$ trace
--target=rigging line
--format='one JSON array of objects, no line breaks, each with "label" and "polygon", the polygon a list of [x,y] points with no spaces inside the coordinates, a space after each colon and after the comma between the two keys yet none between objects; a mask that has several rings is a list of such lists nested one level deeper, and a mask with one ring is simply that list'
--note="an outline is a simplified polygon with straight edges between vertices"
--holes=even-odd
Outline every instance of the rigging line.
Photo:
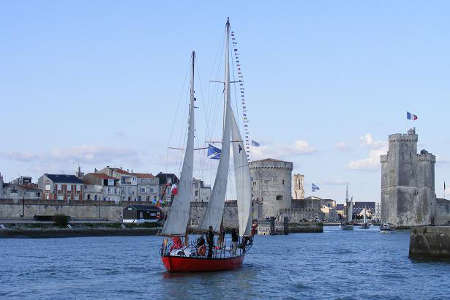
[{"label": "rigging line", "polygon": [[[183,98],[185,97],[181,96],[185,93],[186,84],[189,72],[186,72],[185,74],[183,83],[181,89],[179,93],[178,99]],[[167,146],[171,145],[171,140],[173,136],[174,132],[175,124],[177,122],[172,122],[168,137]],[[176,106],[175,113],[173,116],[176,121],[177,117],[181,104],[181,102],[179,99],[177,102],[176,100]],[[166,150],[166,154],[165,167],[166,171],[168,169],[169,159],[169,151]]]}]

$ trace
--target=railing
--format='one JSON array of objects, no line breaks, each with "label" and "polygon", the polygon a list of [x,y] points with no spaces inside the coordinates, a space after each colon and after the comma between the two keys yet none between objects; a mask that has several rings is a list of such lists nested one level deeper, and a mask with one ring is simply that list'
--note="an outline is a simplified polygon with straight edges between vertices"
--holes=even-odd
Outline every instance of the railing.
[{"label": "railing", "polygon": [[[189,243],[187,247],[182,240],[182,247],[175,248],[173,241],[169,241],[166,237],[163,241],[160,252],[161,256],[179,256],[184,257],[186,249],[195,250],[187,257],[191,257],[207,259],[223,259],[241,256],[246,253],[250,250],[253,244],[253,239],[249,238],[246,242],[240,241],[237,242],[236,250],[235,248],[234,250],[232,242],[227,248],[227,243],[228,242],[224,241],[222,247],[216,246],[213,245],[212,252],[211,256],[208,255],[210,250],[208,244],[198,245],[197,241]],[[199,248],[205,246],[205,251],[204,255],[199,254]],[[182,253],[175,255],[170,254],[174,250],[178,250],[182,251]]]}]

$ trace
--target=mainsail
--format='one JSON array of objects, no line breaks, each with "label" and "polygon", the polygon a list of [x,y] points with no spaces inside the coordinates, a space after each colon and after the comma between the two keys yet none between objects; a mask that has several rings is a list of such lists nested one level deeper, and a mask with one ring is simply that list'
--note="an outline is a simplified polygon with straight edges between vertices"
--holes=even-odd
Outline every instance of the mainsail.
[{"label": "mainsail", "polygon": [[225,66],[224,98],[225,103],[224,114],[224,120],[222,138],[222,151],[211,196],[206,211],[200,224],[199,229],[205,231],[211,226],[215,232],[219,232],[223,214],[225,198],[226,194],[229,168],[230,152],[230,125],[231,121],[230,116],[231,112],[230,99],[230,85],[229,62],[229,44],[230,24],[227,19],[226,28]]},{"label": "mainsail", "polygon": [[190,201],[192,196],[193,184],[193,172],[194,150],[194,100],[195,102],[194,93],[194,73],[195,53],[193,50],[192,55],[192,67],[190,95],[190,101],[187,142],[178,190],[168,214],[167,220],[165,221],[163,229],[161,233],[163,235],[185,235],[190,213]]},{"label": "mainsail", "polygon": [[246,236],[250,235],[251,225],[251,209],[252,195],[250,175],[248,160],[238,125],[234,116],[233,112],[231,112],[231,129],[233,144],[233,151],[234,167],[236,190],[239,225],[239,234],[242,236]]}]

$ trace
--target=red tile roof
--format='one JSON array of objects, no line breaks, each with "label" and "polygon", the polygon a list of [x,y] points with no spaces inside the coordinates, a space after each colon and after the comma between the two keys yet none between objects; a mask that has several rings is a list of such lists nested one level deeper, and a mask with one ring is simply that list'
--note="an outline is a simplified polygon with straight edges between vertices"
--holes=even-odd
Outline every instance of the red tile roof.
[{"label": "red tile roof", "polygon": [[126,175],[129,175],[132,174],[122,169],[118,168],[111,168],[112,170],[118,173]]},{"label": "red tile roof", "polygon": [[136,176],[138,178],[149,178],[151,179],[155,177],[152,174],[148,173],[132,173],[132,175]]},{"label": "red tile roof", "polygon": [[117,179],[115,178],[102,173],[89,173],[86,175],[92,175],[99,178],[104,179]]}]

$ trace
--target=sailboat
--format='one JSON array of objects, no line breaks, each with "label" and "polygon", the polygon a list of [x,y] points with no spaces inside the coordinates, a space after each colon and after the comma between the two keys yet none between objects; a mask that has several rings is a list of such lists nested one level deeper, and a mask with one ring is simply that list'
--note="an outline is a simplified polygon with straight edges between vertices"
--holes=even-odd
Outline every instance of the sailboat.
[{"label": "sailboat", "polygon": [[349,202],[348,191],[348,183],[346,186],[346,220],[344,219],[341,223],[341,229],[344,230],[353,230],[352,216],[353,212],[353,203],[352,198]]},{"label": "sailboat", "polygon": [[246,253],[253,243],[253,236],[251,232],[251,184],[248,158],[236,120],[230,102],[230,64],[229,60],[230,44],[230,23],[227,19],[226,26],[224,93],[224,111],[220,159],[213,188],[207,208],[198,228],[203,234],[212,229],[216,233],[220,233],[226,194],[230,161],[230,153],[232,148],[238,211],[240,243],[239,247],[214,249],[211,255],[206,255],[206,246],[201,237],[194,243],[189,244],[187,231],[192,193],[194,150],[194,128],[195,124],[194,103],[195,99],[194,84],[195,52],[192,52],[192,63],[190,87],[190,104],[188,120],[188,134],[178,191],[173,200],[162,230],[161,235],[172,238],[171,242],[165,237],[161,250],[162,263],[169,272],[197,272],[229,270],[241,267]]},{"label": "sailboat", "polygon": [[364,209],[363,222],[361,225],[361,229],[369,229],[370,225],[370,223],[368,223],[366,215],[367,213],[367,211],[366,206]]}]

